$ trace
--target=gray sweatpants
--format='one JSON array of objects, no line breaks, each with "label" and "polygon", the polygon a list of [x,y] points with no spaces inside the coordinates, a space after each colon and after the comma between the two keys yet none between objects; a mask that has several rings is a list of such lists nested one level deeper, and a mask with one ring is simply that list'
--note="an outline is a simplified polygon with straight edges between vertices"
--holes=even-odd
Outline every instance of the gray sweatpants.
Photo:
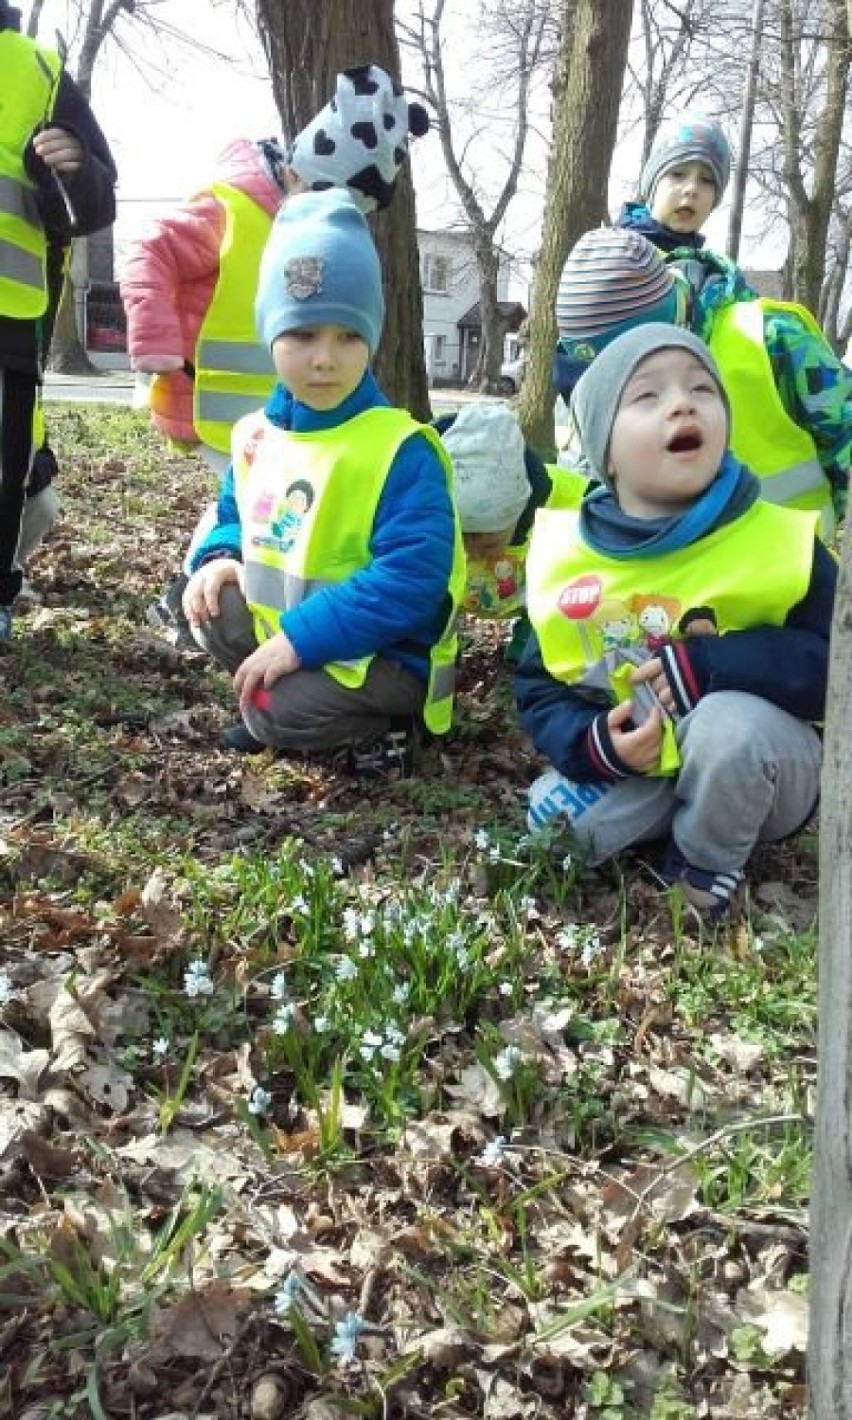
[{"label": "gray sweatpants", "polygon": [[[263,743],[299,754],[326,750],[386,733],[396,719],[421,716],[427,687],[415,674],[393,662],[377,656],[370,664],[365,682],[360,688],[346,688],[324,670],[299,670],[279,678],[263,696],[264,706],[252,706],[244,717],[248,730]],[[220,592],[220,616],[192,630],[196,642],[226,669],[233,673],[258,646],[250,613],[240,590],[230,583]]]},{"label": "gray sweatpants", "polygon": [[549,822],[565,820],[592,864],[600,863],[632,845],[672,835],[683,856],[694,866],[720,873],[742,869],[757,843],[778,841],[801,827],[815,809],[819,792],[821,742],[813,728],[765,700],[743,692],[728,691],[709,694],[676,728],[682,763],[678,775],[666,778],[639,776],[614,783],[577,784],[550,770],[530,787],[530,828],[540,828]]}]

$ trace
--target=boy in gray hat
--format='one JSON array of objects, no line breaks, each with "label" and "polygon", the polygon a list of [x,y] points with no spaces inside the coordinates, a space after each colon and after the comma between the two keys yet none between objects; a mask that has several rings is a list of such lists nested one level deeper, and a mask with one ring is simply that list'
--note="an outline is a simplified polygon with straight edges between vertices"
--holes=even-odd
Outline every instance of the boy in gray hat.
[{"label": "boy in gray hat", "polygon": [[516,694],[523,727],[554,766],[530,790],[530,826],[565,820],[591,863],[598,863],[639,842],[666,840],[660,874],[711,920],[726,915],[755,844],[793,834],[815,810],[819,787],[820,741],[810,722],[823,716],[836,565],[816,536],[816,514],[779,508],[759,499],[759,482],[727,449],[730,411],[715,361],[697,337],[669,325],[652,324],[629,330],[604,349],[577,385],[572,406],[583,450],[602,486],[585,497],[579,513],[542,511],[537,516],[527,565],[528,609],[534,631],[517,674]]},{"label": "boy in gray hat", "polygon": [[701,249],[705,241],[701,229],[722,198],[730,176],[731,154],[726,136],[717,121],[699,113],[687,113],[660,129],[640,176],[639,200],[624,204],[614,225],[638,231],[664,252],[685,248]]}]

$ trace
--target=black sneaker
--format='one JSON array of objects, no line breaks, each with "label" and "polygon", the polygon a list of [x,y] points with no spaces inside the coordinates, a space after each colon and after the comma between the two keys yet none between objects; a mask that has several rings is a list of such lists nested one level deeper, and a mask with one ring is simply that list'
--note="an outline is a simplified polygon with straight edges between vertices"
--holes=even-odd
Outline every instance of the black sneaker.
[{"label": "black sneaker", "polygon": [[348,747],[348,772],[357,777],[370,778],[409,778],[414,771],[420,740],[413,719],[407,718],[395,722],[385,734],[356,742]]},{"label": "black sneaker", "polygon": [[254,737],[244,723],[240,721],[224,730],[219,737],[219,744],[222,749],[246,755],[257,755],[265,752],[270,747]]}]

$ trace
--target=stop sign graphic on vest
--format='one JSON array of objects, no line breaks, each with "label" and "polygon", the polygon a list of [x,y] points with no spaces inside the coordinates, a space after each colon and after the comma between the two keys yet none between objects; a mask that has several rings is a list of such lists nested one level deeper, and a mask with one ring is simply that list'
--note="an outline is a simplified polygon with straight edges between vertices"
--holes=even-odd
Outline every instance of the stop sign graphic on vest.
[{"label": "stop sign graphic on vest", "polygon": [[570,620],[584,620],[593,615],[602,602],[602,585],[600,577],[593,574],[585,574],[566,585],[560,594],[558,603],[559,609]]}]

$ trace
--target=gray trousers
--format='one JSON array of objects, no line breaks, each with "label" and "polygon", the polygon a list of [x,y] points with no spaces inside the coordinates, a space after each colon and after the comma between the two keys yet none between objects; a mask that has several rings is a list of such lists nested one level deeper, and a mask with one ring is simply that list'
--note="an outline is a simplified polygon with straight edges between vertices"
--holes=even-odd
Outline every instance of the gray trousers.
[{"label": "gray trousers", "polygon": [[[370,664],[364,685],[354,689],[343,686],[324,670],[298,670],[279,678],[269,689],[264,708],[252,706],[244,717],[248,730],[262,743],[297,753],[326,750],[386,733],[396,719],[421,716],[427,686],[416,675],[395,663],[377,656]],[[192,630],[197,643],[232,674],[258,646],[252,619],[240,589],[229,583],[220,592],[220,616]]]},{"label": "gray trousers", "polygon": [[639,776],[614,783],[575,784],[551,770],[530,789],[530,827],[539,828],[549,821],[566,821],[592,865],[602,862],[632,845],[672,835],[683,856],[694,866],[717,872],[729,872],[743,868],[757,843],[778,841],[797,830],[808,820],[818,801],[822,743],[812,727],[759,697],[735,690],[709,694],[676,728],[682,764],[677,776],[663,778]]}]

